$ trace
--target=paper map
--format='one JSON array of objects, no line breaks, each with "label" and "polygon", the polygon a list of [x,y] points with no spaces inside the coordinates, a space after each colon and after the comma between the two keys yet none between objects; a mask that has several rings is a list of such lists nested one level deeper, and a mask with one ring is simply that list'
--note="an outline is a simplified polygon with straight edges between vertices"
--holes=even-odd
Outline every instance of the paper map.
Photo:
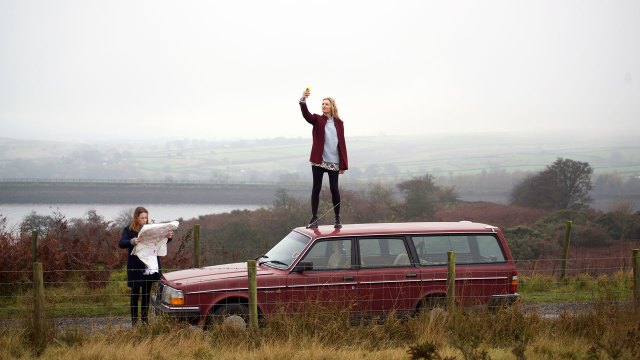
[{"label": "paper map", "polygon": [[167,252],[167,241],[166,234],[178,228],[179,222],[177,221],[173,221],[168,223],[148,224],[144,225],[138,234],[138,242],[134,247],[131,254],[138,256],[143,263],[147,266],[148,274],[158,273],[158,265],[157,256],[166,256]]}]

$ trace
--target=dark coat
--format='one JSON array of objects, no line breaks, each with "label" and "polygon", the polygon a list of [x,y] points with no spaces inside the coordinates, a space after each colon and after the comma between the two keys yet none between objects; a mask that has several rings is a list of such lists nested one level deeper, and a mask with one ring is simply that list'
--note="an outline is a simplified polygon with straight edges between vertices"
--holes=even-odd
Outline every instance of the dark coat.
[{"label": "dark coat", "polygon": [[[131,254],[134,247],[131,243],[131,239],[132,239],[138,236],[138,232],[132,231],[128,225],[123,229],[119,244],[119,248],[128,249],[127,266],[127,287],[133,287],[135,282],[154,280],[158,280],[161,273],[161,266],[160,259],[158,256],[158,266],[159,272],[154,274],[148,275],[143,274],[146,267],[139,257]],[[169,237],[168,242],[169,242],[173,239]]]},{"label": "dark coat", "polygon": [[[323,162],[323,158],[325,127],[328,118],[326,116],[317,114],[311,114],[308,109],[306,103],[300,102],[301,111],[304,118],[307,122],[313,125],[312,134],[312,147],[310,157],[310,162],[317,164],[321,164]],[[337,133],[338,139],[339,165],[340,170],[348,170],[348,161],[347,152],[344,134],[344,122],[338,118],[334,118],[334,122]]]}]

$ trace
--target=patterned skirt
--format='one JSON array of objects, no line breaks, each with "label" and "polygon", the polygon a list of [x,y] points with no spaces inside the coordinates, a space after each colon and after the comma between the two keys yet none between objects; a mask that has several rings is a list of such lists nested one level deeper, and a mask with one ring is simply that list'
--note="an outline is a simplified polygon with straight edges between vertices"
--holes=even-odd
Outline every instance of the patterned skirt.
[{"label": "patterned skirt", "polygon": [[338,171],[340,170],[339,165],[339,163],[335,163],[329,162],[323,160],[323,161],[321,164],[311,163],[312,166],[317,166],[325,169],[331,171]]}]

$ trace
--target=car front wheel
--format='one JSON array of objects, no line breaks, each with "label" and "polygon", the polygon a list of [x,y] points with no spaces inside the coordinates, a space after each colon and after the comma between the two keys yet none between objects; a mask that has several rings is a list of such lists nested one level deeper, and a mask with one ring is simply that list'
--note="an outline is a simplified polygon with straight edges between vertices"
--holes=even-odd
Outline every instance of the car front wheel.
[{"label": "car front wheel", "polygon": [[248,307],[244,304],[223,304],[215,309],[213,313],[208,316],[205,328],[208,328],[214,324],[218,324],[230,326],[243,329],[247,327],[248,321]]}]

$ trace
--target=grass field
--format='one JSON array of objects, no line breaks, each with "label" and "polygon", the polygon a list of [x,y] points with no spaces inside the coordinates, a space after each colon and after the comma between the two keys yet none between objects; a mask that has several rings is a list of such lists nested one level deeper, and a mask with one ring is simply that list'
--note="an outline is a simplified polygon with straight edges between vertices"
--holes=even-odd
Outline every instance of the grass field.
[{"label": "grass field", "polygon": [[208,330],[173,323],[163,319],[153,319],[150,325],[133,328],[116,327],[88,332],[78,328],[50,328],[48,341],[44,344],[33,344],[29,326],[0,330],[0,359],[28,359],[36,357],[51,359],[203,359],[385,359],[637,359],[640,354],[640,314],[634,306],[603,303],[588,312],[549,319],[521,311],[519,307],[494,311],[474,310],[435,311],[423,313],[413,318],[398,320],[392,317],[384,321],[355,325],[350,323],[345,313],[339,310],[314,309],[302,315],[276,315],[258,329],[238,329],[219,324]]},{"label": "grass field", "polygon": [[[636,359],[640,354],[640,310],[631,303],[632,274],[628,271],[595,277],[583,275],[572,276],[563,281],[551,276],[538,275],[521,278],[520,287],[523,302],[511,308],[491,311],[481,308],[426,312],[412,318],[400,320],[392,316],[383,321],[353,324],[345,310],[314,305],[302,314],[277,314],[271,317],[258,329],[239,329],[218,325],[209,330],[173,323],[163,318],[153,318],[150,325],[133,328],[117,326],[89,331],[75,327],[49,327],[47,344],[34,344],[30,328],[31,292],[26,289],[15,296],[4,296],[0,305],[0,318],[25,325],[0,328],[0,359],[29,359],[37,356],[48,359],[136,359],[145,358],[168,359],[182,358],[193,359],[279,359],[283,358],[326,359],[540,359]],[[128,317],[128,289],[124,281],[124,271],[113,273],[106,288],[89,289],[78,279],[46,288],[47,314],[49,318],[95,316]],[[547,318],[521,309],[524,305],[533,303],[580,302],[589,301],[593,306],[578,313],[564,313],[557,317]]]}]

